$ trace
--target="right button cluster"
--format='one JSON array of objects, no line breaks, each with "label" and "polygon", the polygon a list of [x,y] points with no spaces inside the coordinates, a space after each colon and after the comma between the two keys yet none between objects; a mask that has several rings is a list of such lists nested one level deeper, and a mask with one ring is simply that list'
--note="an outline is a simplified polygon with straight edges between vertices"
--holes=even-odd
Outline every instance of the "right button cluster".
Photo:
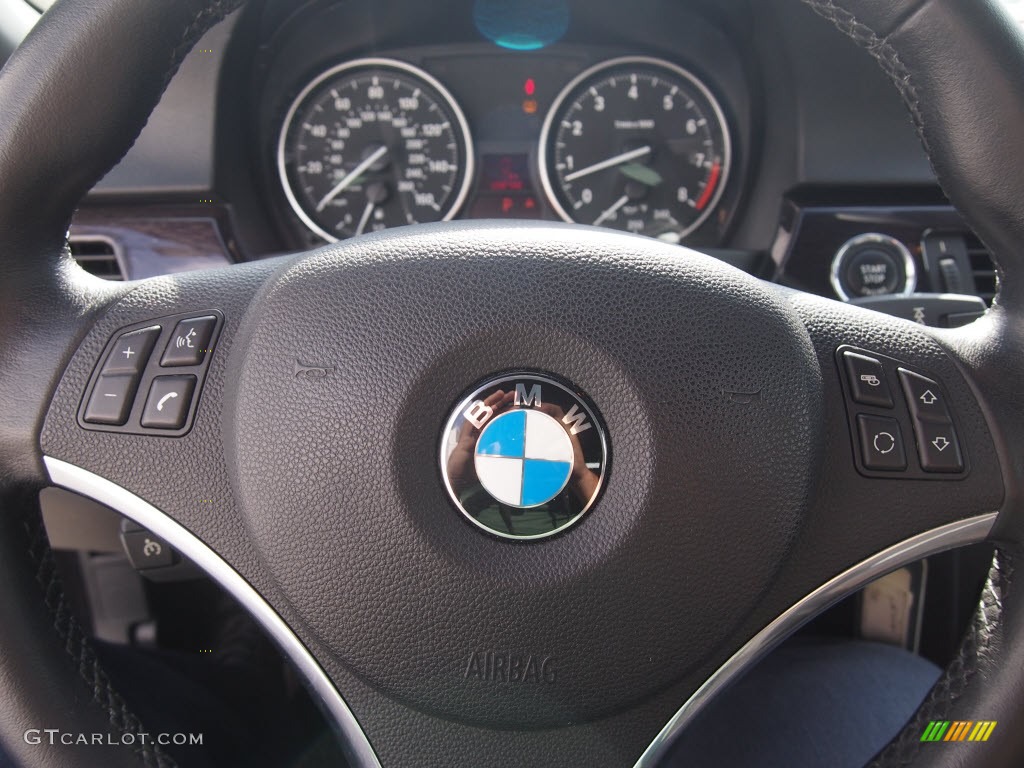
[{"label": "right button cluster", "polygon": [[[937,380],[894,359],[864,350],[842,347],[836,353],[843,377],[850,427],[855,439],[858,469],[865,475],[880,477],[936,477],[965,473],[965,463],[945,389]],[[914,443],[904,440],[912,434]],[[916,452],[916,465],[912,458]]]}]

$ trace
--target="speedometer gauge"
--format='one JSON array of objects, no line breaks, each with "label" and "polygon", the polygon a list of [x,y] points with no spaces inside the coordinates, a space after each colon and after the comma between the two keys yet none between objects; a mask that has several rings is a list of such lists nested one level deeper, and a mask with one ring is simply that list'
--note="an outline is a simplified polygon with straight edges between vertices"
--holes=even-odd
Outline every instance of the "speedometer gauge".
[{"label": "speedometer gauge", "polygon": [[296,97],[285,117],[278,142],[278,170],[286,198],[301,222],[327,242],[400,225],[451,219],[465,200],[472,178],[473,148],[464,114],[447,90],[426,72],[401,61],[386,59],[362,59],[333,67],[312,80]]},{"label": "speedometer gauge", "polygon": [[544,122],[539,150],[541,180],[555,210],[567,221],[604,226],[678,242],[705,222],[717,206],[728,180],[731,156],[730,133],[722,110],[709,89],[691,73],[666,61],[644,57],[626,57],[605,62],[581,73],[557,97]]}]

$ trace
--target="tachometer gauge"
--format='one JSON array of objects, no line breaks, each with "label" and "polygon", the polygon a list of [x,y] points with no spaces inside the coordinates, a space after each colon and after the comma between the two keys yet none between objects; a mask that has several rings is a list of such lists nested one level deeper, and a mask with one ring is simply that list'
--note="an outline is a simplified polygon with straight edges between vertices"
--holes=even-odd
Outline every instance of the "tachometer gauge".
[{"label": "tachometer gauge", "polygon": [[541,181],[553,207],[567,221],[604,226],[678,242],[705,222],[718,204],[728,179],[731,156],[730,133],[722,110],[709,89],[691,73],[669,62],[645,57],[628,57],[608,61],[587,70],[570,82],[555,100],[543,125],[539,150]]},{"label": "tachometer gauge", "polygon": [[429,74],[404,62],[386,59],[362,59],[333,67],[312,80],[293,101],[283,123],[278,144],[278,169],[286,198],[301,221],[324,240],[331,241],[399,225],[446,220],[454,216],[465,199],[472,179],[473,150],[466,118],[448,91]]}]

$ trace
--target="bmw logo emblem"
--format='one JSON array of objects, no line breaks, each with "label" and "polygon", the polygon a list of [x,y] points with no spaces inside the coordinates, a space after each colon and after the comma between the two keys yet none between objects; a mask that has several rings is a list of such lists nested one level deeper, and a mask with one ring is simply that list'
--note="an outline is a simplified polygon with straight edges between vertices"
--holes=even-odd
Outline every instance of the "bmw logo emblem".
[{"label": "bmw logo emblem", "polygon": [[451,415],[442,436],[441,468],[447,491],[458,509],[474,524],[492,534],[511,539],[540,539],[557,533],[575,524],[593,505],[601,491],[607,471],[608,447],[604,428],[593,406],[566,384],[536,373],[509,374],[485,382],[460,403]]}]

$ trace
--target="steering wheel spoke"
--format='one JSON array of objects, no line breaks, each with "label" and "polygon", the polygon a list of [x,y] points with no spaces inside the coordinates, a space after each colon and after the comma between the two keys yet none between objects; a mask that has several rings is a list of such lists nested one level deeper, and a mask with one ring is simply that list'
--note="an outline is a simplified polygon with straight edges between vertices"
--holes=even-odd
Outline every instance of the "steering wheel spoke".
[{"label": "steering wheel spoke", "polygon": [[[0,171],[0,222],[13,255],[4,276],[0,377],[16,393],[0,454],[0,494],[12,502],[50,482],[90,496],[152,529],[220,582],[258,618],[324,699],[359,765],[562,764],[653,766],[675,733],[722,687],[813,614],[882,573],[943,549],[995,535],[1001,548],[996,575],[962,653],[921,713],[1017,721],[1023,632],[1012,566],[1023,537],[1019,511],[1024,422],[1016,391],[1023,368],[1015,233],[1024,219],[1012,184],[980,186],[960,168],[992,159],[953,151],[982,143],[920,100],[942,86],[919,61],[932,62],[927,26],[973,25],[1001,42],[1003,57],[978,49],[987,79],[945,103],[951,114],[988,114],[983,96],[1020,94],[1019,65],[1002,81],[1001,66],[1023,58],[986,10],[974,23],[951,1],[891,6],[859,1],[860,19],[832,2],[812,4],[873,51],[896,79],[954,192],[973,191],[981,229],[1006,263],[998,306],[973,328],[936,334],[904,321],[771,286],[705,256],[650,240],[573,226],[445,223],[369,235],[300,256],[107,288],[85,279],[59,250],[72,206],[127,147],[188,42],[234,3],[112,0],[90,4],[87,23],[72,2],[57,4],[0,76]],[[19,689],[43,674],[71,701],[79,683],[47,628],[45,605],[28,599],[33,567],[11,537],[2,537],[4,580],[21,591],[3,603],[0,678],[17,689],[15,716],[0,718],[5,743],[23,722],[47,721],[48,703]],[[124,718],[87,703],[67,715],[79,726]],[[990,742],[1008,767],[1020,761],[1009,726]],[[104,140],[83,160],[71,128]],[[39,70],[52,74],[53,89],[28,87]],[[105,46],[84,45],[92,31],[110,27]],[[123,83],[93,99],[85,83]],[[134,758],[129,750],[113,750],[110,764]],[[979,126],[999,135],[1010,119]]]},{"label": "steering wheel spoke", "polygon": [[[678,706],[719,669],[718,681],[742,670],[745,644],[765,650],[827,604],[908,559],[984,536],[1003,493],[992,441],[970,387],[946,351],[923,331],[887,317],[766,287],[694,253],[685,261],[669,246],[564,227],[516,227],[514,256],[505,229],[442,226],[364,238],[300,259],[154,281],[139,287],[109,309],[87,335],[60,383],[40,439],[55,481],[115,506],[147,526],[217,572],[259,588],[239,597],[293,627],[298,656],[328,671],[382,755],[397,749],[380,725],[395,713],[381,690],[397,695],[411,730],[428,739],[434,718],[444,716],[453,742],[487,733],[493,749],[511,749],[502,735],[510,725],[549,734],[563,721],[576,722],[571,750],[600,745],[594,723],[621,716],[637,739],[621,749],[641,751]],[[484,534],[454,511],[434,471],[439,430],[469,381],[516,368],[550,370],[598,403],[615,463],[597,512],[550,541],[524,549]],[[923,380],[951,422],[963,468],[927,473],[914,441],[926,413],[909,405]],[[105,395],[104,377],[133,377],[134,403],[114,412],[116,424],[90,421],[92,403]],[[178,405],[160,383],[193,377],[176,423],[153,422],[155,404]],[[864,445],[902,457],[896,469],[876,469]],[[858,431],[865,414],[885,426],[890,443]],[[619,765],[623,753],[600,749],[588,761]],[[312,584],[345,583],[327,602]],[[578,289],[575,299],[557,289],[571,278]],[[551,753],[550,739],[538,735],[535,748]],[[533,324],[546,329],[540,336],[515,331]],[[378,641],[381,621],[389,627],[389,643]],[[605,279],[611,262],[617,262],[618,280]]]}]

